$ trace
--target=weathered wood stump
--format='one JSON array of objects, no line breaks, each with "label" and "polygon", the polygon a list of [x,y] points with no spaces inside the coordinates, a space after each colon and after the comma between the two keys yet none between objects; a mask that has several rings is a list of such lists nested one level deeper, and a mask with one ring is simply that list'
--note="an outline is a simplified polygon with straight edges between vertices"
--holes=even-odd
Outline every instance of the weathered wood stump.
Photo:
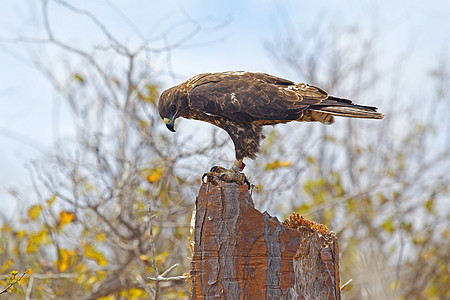
[{"label": "weathered wood stump", "polygon": [[209,184],[202,184],[196,203],[195,237],[194,252],[190,274],[192,286],[191,295],[193,299],[340,299],[339,280],[339,259],[337,238],[324,226],[304,219],[296,213],[282,224],[277,218],[271,216],[266,212],[262,213],[255,209],[251,196],[246,185],[240,186],[234,183],[221,183],[217,185]]}]

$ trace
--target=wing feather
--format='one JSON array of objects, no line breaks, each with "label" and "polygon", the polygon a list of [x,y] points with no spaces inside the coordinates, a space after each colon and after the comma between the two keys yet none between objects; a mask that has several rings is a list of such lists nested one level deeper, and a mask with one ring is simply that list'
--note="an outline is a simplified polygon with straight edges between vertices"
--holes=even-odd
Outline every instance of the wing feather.
[{"label": "wing feather", "polygon": [[262,73],[236,72],[219,73],[203,75],[198,79],[190,84],[191,88],[188,95],[189,101],[191,106],[206,113],[226,117],[231,119],[244,121],[265,120],[295,120],[302,116],[302,112],[310,106],[319,104],[324,100],[328,98],[328,94],[323,90],[315,86],[303,84],[295,85],[294,82]]}]

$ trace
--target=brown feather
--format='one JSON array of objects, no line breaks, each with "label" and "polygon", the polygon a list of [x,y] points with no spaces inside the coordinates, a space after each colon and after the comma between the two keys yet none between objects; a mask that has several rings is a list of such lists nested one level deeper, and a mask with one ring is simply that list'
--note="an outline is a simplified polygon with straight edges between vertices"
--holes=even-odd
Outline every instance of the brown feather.
[{"label": "brown feather", "polygon": [[200,74],[177,86],[163,92],[160,98],[158,106],[161,117],[166,119],[182,117],[206,121],[227,131],[235,144],[236,158],[240,159],[246,157],[254,158],[259,150],[262,137],[262,125],[273,125],[293,121],[320,122],[324,124],[332,124],[335,116],[379,119],[384,118],[383,114],[377,112],[377,108],[353,104],[351,100],[329,96],[327,92],[318,87],[304,83],[296,84],[289,80],[262,73],[240,72],[221,72]]}]

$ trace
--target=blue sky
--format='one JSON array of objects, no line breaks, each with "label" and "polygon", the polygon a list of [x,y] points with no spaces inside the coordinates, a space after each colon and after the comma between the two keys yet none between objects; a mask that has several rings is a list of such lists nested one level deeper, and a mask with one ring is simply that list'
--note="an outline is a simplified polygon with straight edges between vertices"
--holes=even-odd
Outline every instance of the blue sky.
[{"label": "blue sky", "polygon": [[[215,42],[209,46],[175,50],[172,55],[172,65],[175,72],[185,79],[202,72],[233,70],[261,71],[287,77],[292,76],[272,61],[264,47],[264,42],[272,39],[274,35],[283,34],[281,25],[288,19],[298,28],[309,28],[321,17],[326,23],[334,19],[337,27],[354,25],[368,27],[375,19],[381,39],[380,53],[387,65],[407,49],[411,49],[411,59],[404,79],[414,86],[421,82],[437,61],[437,57],[450,48],[450,0],[424,1],[364,1],[360,0],[344,1],[323,0],[315,1],[208,1],[204,0],[184,1],[86,1],[69,1],[73,4],[93,12],[119,40],[126,41],[129,46],[138,42],[137,36],[130,27],[130,22],[143,36],[151,37],[159,34],[186,16],[200,20],[206,27],[228,22],[225,27],[217,31],[207,31],[197,36],[191,43]],[[54,109],[65,109],[57,105],[59,99],[43,76],[34,69],[22,46],[5,42],[6,38],[40,35],[42,28],[39,1],[2,0],[0,6],[0,201],[10,201],[7,191],[11,186],[22,187],[30,186],[25,166],[32,160],[40,157],[43,151],[49,150],[57,137],[71,135],[71,125],[59,122],[55,131]],[[89,46],[98,39],[98,32],[92,31],[82,18],[75,18],[59,7],[53,15],[56,33],[77,44]],[[182,35],[187,28],[181,27],[168,36],[175,39],[177,35]],[[165,86],[177,84],[174,80],[166,80]],[[289,78],[300,82],[303,78]],[[52,53],[43,53],[51,57]]]}]

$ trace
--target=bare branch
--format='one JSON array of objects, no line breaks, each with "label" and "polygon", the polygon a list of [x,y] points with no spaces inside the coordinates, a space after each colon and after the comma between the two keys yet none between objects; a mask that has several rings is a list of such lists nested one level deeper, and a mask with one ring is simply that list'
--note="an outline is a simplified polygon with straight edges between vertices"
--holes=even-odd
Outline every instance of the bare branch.
[{"label": "bare branch", "polygon": [[30,276],[30,280],[28,284],[26,296],[26,300],[30,300],[31,298],[31,294],[33,286],[34,280],[35,279],[50,279],[69,278],[73,278],[77,276],[78,274],[74,273],[70,273],[50,274],[39,274],[35,273]]},{"label": "bare branch", "polygon": [[354,280],[350,279],[340,287],[341,292],[343,289],[344,291],[344,288],[350,284],[350,283]]},{"label": "bare branch", "polygon": [[[65,1],[56,0],[52,0],[56,3],[57,3],[62,6],[65,7],[74,12],[88,17],[96,26],[98,28],[104,33],[108,40],[114,43],[114,44],[113,48],[117,50],[121,50],[119,52],[127,56],[129,52],[124,45],[117,40],[107,29],[105,25],[98,20],[91,12],[86,10],[80,9],[72,5]],[[49,0],[44,0],[45,2]]]},{"label": "bare branch", "polygon": [[165,276],[175,268],[179,266],[178,264],[174,264],[165,271],[160,275],[157,275],[157,277],[148,277],[149,280],[156,281],[169,281],[186,280],[188,277],[188,275],[183,275],[167,277]]},{"label": "bare branch", "polygon": [[170,277],[164,277],[160,275],[159,274],[156,278],[152,277],[148,277],[149,280],[160,282],[158,281],[171,281],[186,280],[188,277],[188,275],[182,275]]},{"label": "bare branch", "polygon": [[141,285],[149,295],[149,296],[154,297],[155,297],[155,290],[149,285],[145,282],[141,275],[137,275],[136,278],[136,279]]},{"label": "bare branch", "polygon": [[175,268],[179,266],[179,264],[174,264],[161,274],[162,277],[166,276],[167,274]]},{"label": "bare branch", "polygon": [[[155,276],[159,276],[159,274],[156,263],[156,252],[154,239],[153,234],[153,215],[154,213],[152,207],[152,203],[151,199],[148,199],[148,211],[149,221],[150,245],[152,253],[152,265],[154,272]],[[155,299],[158,300],[160,296],[159,284],[158,280],[155,284]]]}]

